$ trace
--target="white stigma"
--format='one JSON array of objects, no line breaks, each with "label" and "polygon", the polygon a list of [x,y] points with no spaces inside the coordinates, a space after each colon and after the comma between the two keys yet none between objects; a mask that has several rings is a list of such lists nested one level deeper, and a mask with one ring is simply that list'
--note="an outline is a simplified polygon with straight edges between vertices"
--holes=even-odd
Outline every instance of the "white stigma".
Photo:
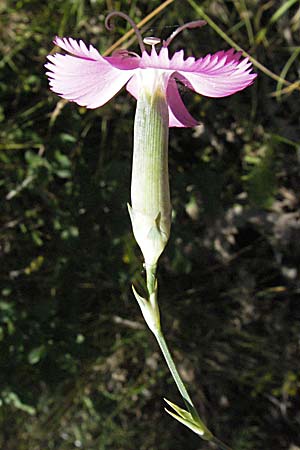
[{"label": "white stigma", "polygon": [[161,39],[157,37],[145,37],[143,40],[143,42],[147,45],[155,46],[156,45],[160,43],[161,41]]}]

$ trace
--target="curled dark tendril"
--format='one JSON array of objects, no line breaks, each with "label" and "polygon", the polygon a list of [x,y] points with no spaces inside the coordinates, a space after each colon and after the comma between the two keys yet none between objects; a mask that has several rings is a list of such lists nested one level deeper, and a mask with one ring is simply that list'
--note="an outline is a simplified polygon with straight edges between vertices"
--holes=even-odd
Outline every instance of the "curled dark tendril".
[{"label": "curled dark tendril", "polygon": [[177,28],[169,37],[166,41],[163,41],[163,45],[164,47],[168,47],[169,45],[177,35],[183,31],[183,30],[188,29],[196,28],[201,27],[207,24],[207,22],[203,20],[196,20],[198,21],[193,21],[185,24],[180,27]]},{"label": "curled dark tendril", "polygon": [[120,17],[124,19],[130,24],[134,31],[138,40],[139,45],[142,53],[143,52],[145,51],[145,48],[141,34],[136,24],[129,16],[124,13],[118,11],[114,11],[109,14],[108,15],[105,20],[105,27],[109,30],[111,31],[114,27],[111,23],[111,19],[114,17]]}]

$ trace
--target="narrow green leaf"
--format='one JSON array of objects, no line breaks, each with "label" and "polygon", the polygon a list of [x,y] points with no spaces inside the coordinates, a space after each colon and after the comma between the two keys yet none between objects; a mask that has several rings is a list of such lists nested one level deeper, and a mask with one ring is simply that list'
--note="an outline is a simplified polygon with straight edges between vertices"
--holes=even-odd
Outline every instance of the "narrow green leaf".
[{"label": "narrow green leaf", "polygon": [[184,419],[187,420],[192,421],[193,419],[192,415],[190,413],[183,409],[179,407],[175,404],[165,398],[164,399],[169,406],[180,416]]},{"label": "narrow green leaf", "polygon": [[203,429],[199,428],[198,424],[196,424],[193,422],[185,419],[180,416],[179,416],[165,408],[165,411],[175,419],[190,429],[195,433],[199,435],[204,439],[205,439],[205,432]]},{"label": "narrow green leaf", "polygon": [[278,9],[272,16],[270,20],[270,24],[272,24],[278,21],[281,16],[296,3],[299,1],[297,0],[290,0],[283,2],[283,4]]},{"label": "narrow green leaf", "polygon": [[[281,78],[277,83],[276,92],[277,92],[281,91],[283,84],[282,80],[284,80],[285,79],[290,68],[300,53],[300,47],[297,47],[293,52],[285,64],[280,74],[280,78]],[[279,94],[278,99],[280,96]]]},{"label": "narrow green leaf", "polygon": [[204,439],[207,440],[211,440],[213,436],[212,434],[201,420],[198,415],[193,417],[192,414],[166,399],[164,399],[166,402],[177,414],[174,413],[165,408],[166,412],[174,418],[189,428]]}]

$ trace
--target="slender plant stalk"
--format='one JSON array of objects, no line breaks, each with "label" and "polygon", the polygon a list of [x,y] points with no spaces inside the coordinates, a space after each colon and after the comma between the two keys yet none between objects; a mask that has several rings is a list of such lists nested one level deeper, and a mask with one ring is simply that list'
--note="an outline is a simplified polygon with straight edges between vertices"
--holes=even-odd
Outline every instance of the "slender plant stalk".
[{"label": "slender plant stalk", "polygon": [[214,438],[210,441],[216,444],[221,450],[232,450],[231,447],[228,446],[217,438],[216,437],[212,437]]},{"label": "slender plant stalk", "polygon": [[[180,376],[173,359],[168,347],[162,331],[160,330],[155,334],[154,334],[157,341],[167,364],[171,374],[180,393],[189,412],[195,420],[199,419],[199,415],[187,390]],[[215,443],[221,450],[233,450],[220,440],[213,435],[211,442]]]},{"label": "slender plant stalk", "polygon": [[[161,326],[159,326],[153,333],[157,341],[171,373],[177,387],[185,403],[188,410],[195,419],[200,417],[199,416],[189,394],[180,376],[168,347],[162,331]],[[152,305],[154,309],[158,309],[157,290],[157,282],[156,273],[157,265],[154,266],[146,267],[146,279],[147,287],[149,298],[154,299],[155,305]],[[155,296],[151,295],[155,292]]]},{"label": "slender plant stalk", "polygon": [[[184,383],[181,378],[169,349],[162,331],[160,325],[156,330],[152,330],[167,364],[168,367],[176,385],[180,393],[188,411],[196,421],[201,420],[199,415],[188,392]],[[149,297],[156,303],[151,306],[158,311],[157,290],[156,265],[151,267],[146,267],[146,274],[147,286]],[[216,437],[212,435],[210,441],[214,443],[222,450],[232,450],[232,449]],[[157,295],[153,296],[154,289],[156,294]]]},{"label": "slender plant stalk", "polygon": [[160,329],[155,335],[157,341],[165,359],[173,378],[189,412],[191,413],[194,418],[198,418],[198,414],[195,408],[186,388],[180,376],[170,352],[166,342],[163,334]]}]

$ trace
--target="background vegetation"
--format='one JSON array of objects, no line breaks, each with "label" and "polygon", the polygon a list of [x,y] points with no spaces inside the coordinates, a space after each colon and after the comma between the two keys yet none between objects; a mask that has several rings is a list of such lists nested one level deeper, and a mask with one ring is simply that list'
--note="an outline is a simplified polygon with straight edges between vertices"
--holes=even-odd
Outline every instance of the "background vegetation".
[{"label": "background vegetation", "polygon": [[[2,0],[0,7],[0,68],[1,268],[0,331],[1,350],[0,447],[5,450],[107,450],[191,450],[212,448],[163,413],[163,395],[176,402],[180,400],[153,338],[145,326],[130,288],[131,283],[142,284],[141,255],[133,240],[126,205],[130,197],[130,175],[133,121],[135,101],[124,91],[105,106],[92,111],[61,100],[49,91],[43,66],[55,35],[71,36],[91,43],[103,52],[129,28],[120,20],[112,34],[104,29],[104,15],[113,9],[121,9],[138,22],[162,2],[156,1],[53,0],[45,3],[38,0]],[[300,229],[299,213],[300,107],[299,97],[300,5],[296,0],[211,0],[175,1],[146,25],[145,34],[167,37],[177,25],[200,18],[199,7],[231,38],[271,71],[293,84],[285,85],[260,71],[255,86],[226,99],[210,99],[183,92],[191,113],[203,122],[197,129],[170,130],[170,170],[174,216],[171,241],[160,263],[160,296],[164,330],[182,374],[211,429],[236,450],[295,450],[300,448],[300,360],[299,356],[300,316],[299,291]],[[211,26],[182,33],[172,45],[172,49],[182,48],[196,56],[230,47],[218,33]],[[137,43],[132,39],[130,49],[137,50]]]}]

